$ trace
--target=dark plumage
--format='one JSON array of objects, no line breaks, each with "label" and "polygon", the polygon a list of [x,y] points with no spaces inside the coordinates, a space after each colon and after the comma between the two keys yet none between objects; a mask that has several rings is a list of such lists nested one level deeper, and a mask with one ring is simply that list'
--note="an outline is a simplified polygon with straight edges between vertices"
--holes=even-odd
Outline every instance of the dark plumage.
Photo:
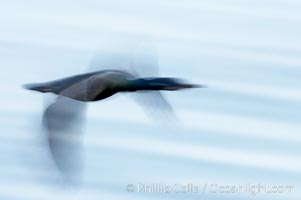
[{"label": "dark plumage", "polygon": [[189,84],[179,79],[173,78],[156,78],[152,77],[142,78],[138,78],[131,74],[123,71],[117,70],[105,70],[73,76],[49,82],[44,83],[30,84],[25,85],[26,89],[38,91],[43,93],[48,92],[54,93],[58,95],[64,96],[72,99],[84,102],[96,101],[104,99],[109,97],[119,92],[131,92],[147,90],[149,91],[152,90],[156,91],[161,90],[179,90],[183,89],[201,87],[200,85]]}]

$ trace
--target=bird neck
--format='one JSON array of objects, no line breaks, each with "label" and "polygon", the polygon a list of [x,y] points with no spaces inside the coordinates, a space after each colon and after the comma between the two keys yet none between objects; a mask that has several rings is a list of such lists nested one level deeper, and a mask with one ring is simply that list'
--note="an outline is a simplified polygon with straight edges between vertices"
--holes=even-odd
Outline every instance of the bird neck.
[{"label": "bird neck", "polygon": [[142,78],[137,78],[139,79],[128,80],[126,87],[126,90],[132,92],[140,90],[142,90],[148,87],[147,80],[146,80]]},{"label": "bird neck", "polygon": [[155,78],[149,77],[151,78],[140,78],[132,80],[129,80],[127,86],[127,91],[131,91],[146,90],[163,90],[166,85],[165,78]]}]

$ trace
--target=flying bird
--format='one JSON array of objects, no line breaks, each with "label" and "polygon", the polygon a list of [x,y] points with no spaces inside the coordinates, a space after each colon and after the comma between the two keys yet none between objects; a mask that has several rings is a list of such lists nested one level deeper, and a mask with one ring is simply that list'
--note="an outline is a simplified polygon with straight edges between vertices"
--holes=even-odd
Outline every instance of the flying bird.
[{"label": "flying bird", "polygon": [[202,87],[201,85],[191,84],[177,78],[166,78],[150,77],[138,78],[131,74],[127,72],[118,70],[103,70],[95,72],[82,74],[44,83],[39,83],[27,84],[23,86],[27,89],[32,90],[44,93],[52,93],[66,97],[83,102],[88,102],[101,100],[109,97],[117,93],[122,92],[151,91],[155,91],[166,90],[171,91],[191,88],[195,88]]},{"label": "flying bird", "polygon": [[[153,50],[148,43],[143,42],[142,46],[132,42],[125,42],[124,48],[126,51],[102,51],[97,53],[93,58],[87,73],[72,76],[52,81],[42,83],[24,84],[26,89],[44,93],[53,93],[57,95],[54,101],[47,106],[44,112],[42,121],[50,153],[57,168],[69,182],[77,181],[79,172],[81,172],[81,150],[83,127],[85,120],[87,103],[98,101],[108,98],[118,93],[128,93],[132,94],[137,102],[145,108],[145,111],[155,119],[164,116],[171,118],[175,115],[172,107],[160,91],[172,91],[186,89],[205,87],[204,85],[191,84],[181,79],[166,77],[159,77],[158,72],[158,65],[157,58]],[[119,47],[123,45],[118,42]],[[126,52],[129,48],[131,52]]]},{"label": "flying bird", "polygon": [[[76,163],[80,158],[73,158],[78,156],[79,146],[79,139],[76,135],[80,130],[74,127],[79,126],[85,106],[83,103],[97,101],[105,99],[117,93],[145,91],[159,91],[164,90],[171,91],[194,88],[205,87],[201,85],[191,84],[177,78],[155,77],[148,77],[140,78],[130,73],[119,70],[103,70],[99,71],[72,76],[65,78],[43,83],[24,84],[24,87],[29,90],[37,91],[43,93],[53,93],[59,96],[57,100],[46,109],[43,116],[43,122],[47,132],[49,147],[58,168],[69,177],[74,177],[74,173],[78,173],[80,164]],[[148,97],[160,102],[158,105],[172,112],[171,107],[160,93],[152,93]]]}]

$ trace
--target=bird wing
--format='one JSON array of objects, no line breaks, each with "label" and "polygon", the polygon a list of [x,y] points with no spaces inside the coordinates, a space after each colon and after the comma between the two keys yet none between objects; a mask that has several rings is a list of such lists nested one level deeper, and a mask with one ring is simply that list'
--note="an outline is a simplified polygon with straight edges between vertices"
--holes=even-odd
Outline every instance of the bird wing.
[{"label": "bird wing", "polygon": [[[86,121],[86,116],[87,104],[81,101],[74,100],[73,98],[81,100],[85,100],[97,95],[97,93],[92,91],[88,94],[87,89],[87,85],[93,74],[91,73],[78,78],[79,82],[68,82],[69,85],[59,92],[58,96],[51,103],[47,105],[43,114],[43,118],[42,122],[44,131],[46,134],[46,138],[50,153],[53,159],[55,165],[65,178],[73,182],[77,180],[81,171],[82,165],[81,159],[82,155],[82,140],[84,129],[84,125]],[[90,71],[99,71],[101,68],[92,69],[90,66]],[[60,84],[61,80],[57,80],[57,84]],[[72,98],[65,97],[67,96]]]},{"label": "bird wing", "polygon": [[81,101],[94,100],[101,90],[99,87],[106,87],[101,85],[94,90],[89,89],[94,82],[95,77],[98,75],[96,74],[71,85],[67,88],[60,92],[55,101],[48,105],[43,114],[43,126],[46,133],[49,149],[55,164],[64,177],[73,182],[79,177],[78,175],[81,171],[81,154],[82,144],[83,126],[86,120],[86,116],[87,104]]},{"label": "bird wing", "polygon": [[176,120],[176,116],[175,112],[172,107],[162,93],[163,92],[157,91],[139,91],[134,94],[133,94],[136,101],[143,109],[144,107],[144,112],[153,119],[158,122],[163,123],[167,123],[171,121],[175,121]]},{"label": "bird wing", "polygon": [[[175,113],[172,107],[164,96],[161,91],[140,91],[133,94],[134,98],[139,105],[144,109],[145,113],[155,120],[162,122],[176,119]],[[133,55],[133,59],[131,69],[137,73],[141,77],[159,77],[159,65],[158,58],[156,50],[150,41],[145,41],[140,43],[135,50]]]},{"label": "bird wing", "polygon": [[83,126],[84,120],[86,116],[86,104],[63,96],[58,96],[55,101],[48,106],[45,110],[43,116],[43,126],[46,133],[46,137],[48,142],[50,152],[55,163],[55,164],[60,171],[66,178],[74,180],[77,176],[81,170],[81,142],[83,130]]},{"label": "bird wing", "polygon": [[158,75],[158,67],[156,57],[156,51],[152,42],[147,37],[132,39],[120,37],[116,37],[118,38],[108,39],[106,44],[111,47],[115,46],[116,48],[105,48],[97,50],[92,57],[88,70],[88,71],[107,70],[120,70],[140,77],[145,76],[151,76]]},{"label": "bird wing", "polygon": [[[89,69],[91,71],[95,71],[103,69],[122,70],[120,71],[128,72],[137,78],[142,77],[155,77],[159,75],[159,68],[157,54],[154,44],[151,40],[146,38],[131,40],[125,40],[117,44],[120,48],[111,50],[110,51],[102,50],[97,51],[92,58]],[[174,110],[167,100],[160,91],[142,91],[131,94],[136,101],[151,118],[162,121],[162,119],[176,119]],[[112,42],[112,45],[116,44],[115,42]]]},{"label": "bird wing", "polygon": [[[86,117],[87,104],[61,95],[58,95],[56,99],[46,107],[43,116],[43,125],[46,135],[50,152],[56,166],[65,177],[74,179],[81,170],[81,152],[83,129]],[[119,51],[97,51],[95,54],[86,71],[89,72],[94,72],[113,69],[127,71],[129,65],[130,66],[131,59],[129,59],[129,54]],[[71,83],[59,93],[66,95],[76,95],[70,97],[81,98],[87,98],[88,93],[85,87],[87,83]],[[89,94],[96,96],[97,94],[90,91]],[[60,79],[56,82],[62,81]]]}]

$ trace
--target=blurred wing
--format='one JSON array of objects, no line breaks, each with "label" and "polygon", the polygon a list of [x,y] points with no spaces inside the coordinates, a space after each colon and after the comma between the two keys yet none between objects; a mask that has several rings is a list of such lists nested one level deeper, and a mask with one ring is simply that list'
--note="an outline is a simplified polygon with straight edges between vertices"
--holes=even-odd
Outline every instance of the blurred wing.
[{"label": "blurred wing", "polygon": [[83,125],[86,113],[86,107],[85,103],[73,100],[59,95],[55,102],[49,105],[46,109],[43,116],[43,124],[46,135],[48,142],[50,152],[57,167],[63,174],[68,179],[74,180],[80,171],[81,169],[81,157]]},{"label": "blurred wing", "polygon": [[144,91],[142,92],[138,92],[134,94],[133,94],[136,101],[136,102],[144,108],[145,113],[151,117],[153,119],[161,123],[167,123],[171,121],[175,121],[177,120],[176,115],[172,107],[160,91]]},{"label": "blurred wing", "polygon": [[[146,38],[139,38],[141,39],[123,40],[124,41],[119,40],[117,44],[116,41],[112,41],[112,46],[118,47],[118,48],[107,50],[100,50],[95,53],[93,57],[89,67],[89,71],[94,71],[108,69],[112,69],[126,71],[132,74],[137,77],[157,77],[159,73],[157,54],[154,44],[150,39]],[[175,114],[172,108],[168,102],[164,97],[161,92],[157,91],[147,91],[142,92],[137,92],[132,94],[134,98],[142,107],[147,114],[154,119],[162,121],[162,119],[176,119]]]},{"label": "blurred wing", "polygon": [[154,46],[150,39],[144,38],[129,39],[127,38],[119,38],[119,37],[107,41],[107,45],[111,47],[106,48],[98,50],[94,53],[89,66],[88,71],[95,71],[108,69],[112,69],[125,71],[137,76],[143,77],[148,76],[158,76],[158,64],[155,47]]},{"label": "blurred wing", "polygon": [[159,68],[156,49],[154,45],[151,41],[145,39],[144,41],[140,41],[136,43],[135,48],[132,49],[132,60],[130,68],[131,68],[131,71],[141,77],[157,77],[159,74]]},{"label": "blurred wing", "polygon": [[109,50],[108,51],[102,50],[98,50],[98,51],[94,53],[94,54],[87,70],[88,71],[90,72],[102,70],[116,70],[129,71],[131,63],[131,55],[130,53],[125,51]]},{"label": "blurred wing", "polygon": [[[161,122],[164,121],[176,120],[176,116],[174,111],[172,107],[160,91],[144,91],[140,92],[133,93],[135,99],[142,107],[146,113],[152,118]],[[148,41],[140,43],[135,50],[133,57],[132,66],[131,65],[132,70],[136,72],[140,77],[159,77],[159,69],[158,58],[156,50],[152,44]]]}]

